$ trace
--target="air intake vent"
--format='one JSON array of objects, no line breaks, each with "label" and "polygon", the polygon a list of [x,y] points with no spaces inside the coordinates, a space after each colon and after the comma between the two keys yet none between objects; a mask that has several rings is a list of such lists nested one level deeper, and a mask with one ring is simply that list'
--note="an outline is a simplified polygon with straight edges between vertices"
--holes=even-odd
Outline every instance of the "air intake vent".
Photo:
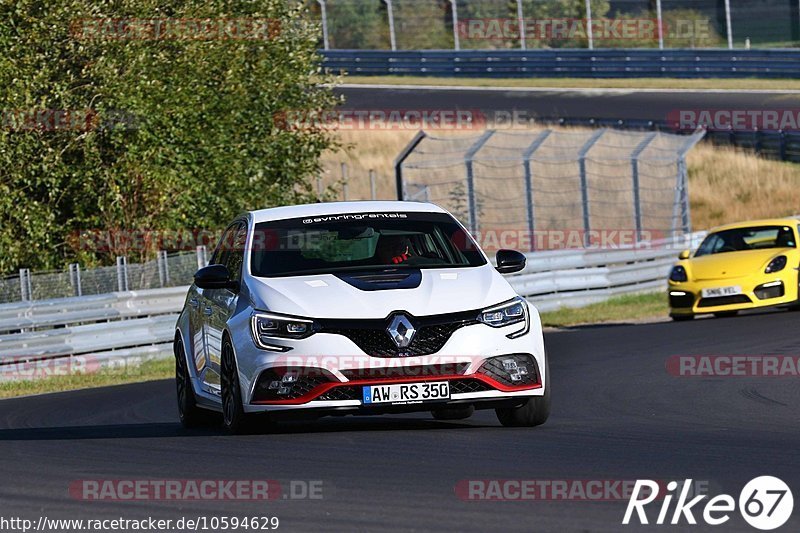
[{"label": "air intake vent", "polygon": [[421,271],[416,269],[388,269],[380,272],[362,272],[343,274],[337,274],[338,278],[356,288],[365,291],[385,290],[398,289],[411,289],[416,288],[420,285],[422,278]]}]

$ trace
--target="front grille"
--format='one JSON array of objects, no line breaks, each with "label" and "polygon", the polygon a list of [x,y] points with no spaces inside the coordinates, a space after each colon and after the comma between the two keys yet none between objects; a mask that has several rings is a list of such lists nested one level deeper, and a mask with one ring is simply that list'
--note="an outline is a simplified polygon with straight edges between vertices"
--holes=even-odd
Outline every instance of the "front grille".
[{"label": "front grille", "polygon": [[[357,400],[362,400],[362,386],[340,386],[329,390],[318,397],[317,400],[334,401]],[[450,380],[450,394],[461,394],[488,391],[494,389],[485,383],[477,379],[466,379]]]},{"label": "front grille", "polygon": [[694,302],[694,294],[687,292],[683,295],[677,295],[669,294],[669,306],[672,308],[691,308]]},{"label": "front grille", "polygon": [[451,394],[459,394],[479,392],[493,390],[492,387],[481,381],[476,379],[464,379],[462,380],[455,380],[450,382],[450,390]]},{"label": "front grille", "polygon": [[329,390],[318,397],[317,400],[334,401],[359,400],[362,398],[361,387],[353,386],[346,386],[342,387],[336,387]]},{"label": "front grille", "polygon": [[749,297],[745,295],[733,295],[731,296],[725,296],[709,298],[702,298],[697,305],[701,308],[721,306],[737,304],[752,303]]},{"label": "front grille", "polygon": [[468,367],[470,363],[457,363],[447,364],[436,365],[422,365],[401,367],[366,368],[342,370],[342,374],[350,381],[367,380],[385,380],[415,378],[427,378],[439,376],[450,376],[463,374]]},{"label": "front grille", "polygon": [[486,360],[478,371],[478,372],[491,378],[503,385],[511,387],[522,387],[540,384],[538,366],[535,360],[531,355],[525,354],[514,354],[505,356],[496,357]]},{"label": "front grille", "polygon": [[[478,323],[477,318],[479,311],[470,311],[463,313],[416,318],[406,313],[392,313],[389,318],[377,320],[348,320],[328,319],[320,320],[320,332],[345,336],[353,342],[366,354],[376,357],[403,357],[431,355],[441,350],[454,332],[462,327]],[[397,347],[387,331],[391,318],[397,314],[405,314],[417,331],[410,345],[404,348]]]}]

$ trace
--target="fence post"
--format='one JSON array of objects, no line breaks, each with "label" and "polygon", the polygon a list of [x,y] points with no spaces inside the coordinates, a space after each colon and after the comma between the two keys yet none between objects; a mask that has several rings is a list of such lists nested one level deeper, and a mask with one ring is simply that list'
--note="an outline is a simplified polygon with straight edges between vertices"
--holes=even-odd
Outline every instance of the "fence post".
[{"label": "fence post", "polygon": [[342,162],[341,164],[342,182],[342,190],[344,202],[348,200],[349,184],[349,178],[348,167],[346,163]]},{"label": "fence post", "polygon": [[317,188],[317,192],[318,200],[321,200],[323,195],[322,178],[321,176],[317,176],[316,180]]},{"label": "fence post", "polygon": [[533,191],[533,179],[531,167],[531,159],[534,153],[551,134],[553,130],[546,130],[539,134],[529,147],[523,152],[524,161],[523,163],[524,167],[526,202],[526,213],[527,223],[530,241],[530,252],[536,251],[535,227],[535,213]]},{"label": "fence post", "polygon": [[119,292],[127,291],[129,286],[128,281],[127,258],[123,256],[118,256],[116,259],[118,290]]},{"label": "fence post", "polygon": [[403,182],[402,166],[408,157],[427,135],[423,130],[420,130],[398,156],[393,163],[395,170],[395,174],[397,195],[397,199],[402,201],[406,199]]},{"label": "fence post", "polygon": [[77,263],[73,263],[69,265],[69,270],[70,280],[73,290],[74,296],[82,296],[82,291],[81,276],[80,265]]},{"label": "fence post", "polygon": [[469,228],[472,235],[477,235],[479,228],[477,201],[474,180],[474,171],[473,166],[474,158],[477,153],[492,136],[496,130],[486,130],[481,136],[467,151],[465,155],[467,195],[469,222]]},{"label": "fence post", "polygon": [[370,183],[371,195],[371,200],[377,200],[377,182],[376,173],[374,169],[370,169],[369,172]]},{"label": "fence post", "polygon": [[600,129],[592,134],[588,141],[582,147],[578,155],[582,204],[584,232],[584,247],[589,247],[590,243],[590,233],[591,229],[590,210],[588,188],[588,181],[586,167],[586,157],[589,151],[599,138],[604,134],[606,130]]},{"label": "fence post", "polygon": [[323,34],[323,44],[325,50],[329,50],[329,41],[328,24],[327,11],[326,0],[317,0],[321,10],[321,18]]},{"label": "fence post", "polygon": [[688,139],[678,151],[676,186],[673,211],[672,232],[672,236],[675,237],[678,215],[677,210],[680,209],[680,215],[682,230],[685,234],[691,233],[690,207],[688,192],[688,173],[686,161],[686,156],[689,150],[695,146],[706,134],[706,130],[702,128],[698,128]]},{"label": "fence post", "polygon": [[518,23],[520,35],[520,48],[524,51],[526,48],[526,40],[525,25],[523,11],[523,7],[522,0],[516,0],[517,16]]},{"label": "fence post", "polygon": [[205,245],[200,245],[196,247],[197,266],[198,270],[205,267],[208,263],[207,256],[207,249]]},{"label": "fence post", "polygon": [[656,4],[658,32],[659,48],[663,50],[664,46],[663,23],[662,0],[657,0]]},{"label": "fence post", "polygon": [[159,276],[160,285],[162,288],[168,286],[170,282],[169,277],[167,254],[166,250],[159,250],[157,254],[157,264]]},{"label": "fence post", "polygon": [[731,18],[731,13],[730,0],[725,0],[724,2],[726,22],[726,27],[728,46],[729,49],[733,49],[733,32]]},{"label": "fence post", "polygon": [[395,52],[397,48],[393,9],[392,0],[383,0],[387,7],[388,19],[390,34],[390,40],[391,50]]},{"label": "fence post", "polygon": [[450,0],[453,29],[454,43],[454,48],[456,51],[460,50],[460,43],[458,25],[458,21],[457,0]]},{"label": "fence post", "polygon": [[588,47],[590,50],[594,48],[593,43],[592,17],[591,0],[585,0],[586,19],[587,29]]},{"label": "fence post", "polygon": [[30,270],[26,268],[19,269],[19,273],[21,298],[22,301],[32,301],[32,294],[31,277]]},{"label": "fence post", "polygon": [[642,232],[642,216],[640,192],[639,171],[639,158],[641,154],[652,141],[656,138],[657,134],[654,131],[646,136],[634,150],[631,155],[632,175],[632,180],[634,208],[635,238],[636,243],[640,243]]}]

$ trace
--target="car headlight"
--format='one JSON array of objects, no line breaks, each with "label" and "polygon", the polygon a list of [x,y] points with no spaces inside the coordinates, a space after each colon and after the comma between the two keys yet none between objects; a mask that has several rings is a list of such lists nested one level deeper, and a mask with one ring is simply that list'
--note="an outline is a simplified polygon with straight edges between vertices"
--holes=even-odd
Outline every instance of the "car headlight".
[{"label": "car headlight", "polygon": [[769,263],[764,272],[768,274],[778,272],[782,270],[786,267],[787,261],[787,256],[782,255],[775,258]]},{"label": "car headlight", "polygon": [[481,311],[478,317],[478,321],[489,326],[496,328],[504,327],[516,324],[524,323],[525,327],[521,330],[509,335],[509,338],[514,338],[527,333],[529,326],[528,308],[526,300],[521,297],[516,297],[511,300],[490,308],[485,309]]},{"label": "car headlight", "polygon": [[672,269],[670,273],[669,279],[674,282],[684,282],[688,281],[688,277],[686,271],[684,267],[680,265],[675,265]]},{"label": "car headlight", "polygon": [[255,313],[251,318],[251,329],[255,343],[260,347],[266,349],[273,349],[276,347],[270,343],[270,339],[303,339],[313,335],[315,329],[313,320],[285,316],[265,313]]}]

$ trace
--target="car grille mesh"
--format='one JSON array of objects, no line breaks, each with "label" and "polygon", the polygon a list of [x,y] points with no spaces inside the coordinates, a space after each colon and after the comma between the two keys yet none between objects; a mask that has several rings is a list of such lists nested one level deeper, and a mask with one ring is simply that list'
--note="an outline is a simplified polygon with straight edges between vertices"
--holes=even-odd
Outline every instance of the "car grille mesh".
[{"label": "car grille mesh", "polygon": [[751,299],[745,295],[733,295],[731,296],[726,296],[707,298],[703,298],[698,302],[698,307],[702,308],[707,307],[712,307],[736,304],[751,303]]},{"label": "car grille mesh", "polygon": [[[362,386],[341,386],[328,390],[317,399],[329,401],[362,400]],[[461,394],[488,391],[494,389],[485,383],[477,379],[466,379],[450,380],[450,394]]]},{"label": "car grille mesh", "polygon": [[455,331],[463,327],[477,322],[477,320],[462,320],[438,324],[422,325],[417,331],[410,345],[404,348],[398,348],[386,331],[386,323],[381,321],[373,327],[345,327],[335,326],[323,327],[322,332],[341,335],[345,336],[358,346],[364,353],[376,357],[403,357],[431,355],[441,350]]}]

